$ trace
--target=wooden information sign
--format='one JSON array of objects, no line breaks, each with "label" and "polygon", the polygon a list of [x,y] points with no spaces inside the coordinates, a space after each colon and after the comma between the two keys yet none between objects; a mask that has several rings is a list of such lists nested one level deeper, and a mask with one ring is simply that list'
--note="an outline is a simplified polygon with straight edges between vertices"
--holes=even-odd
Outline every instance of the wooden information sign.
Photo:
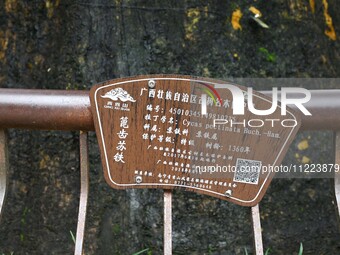
[{"label": "wooden information sign", "polygon": [[[280,105],[270,98],[241,86],[222,81],[186,76],[162,75],[151,75],[111,80],[94,86],[90,91],[91,104],[106,182],[115,189],[138,188],[153,188],[172,189],[179,188],[224,199],[245,206],[253,206],[261,200],[274,174],[273,168],[279,166],[300,125],[300,119],[295,112],[287,107],[286,115],[282,115]],[[271,109],[272,113],[261,116],[256,110],[262,111]]]}]

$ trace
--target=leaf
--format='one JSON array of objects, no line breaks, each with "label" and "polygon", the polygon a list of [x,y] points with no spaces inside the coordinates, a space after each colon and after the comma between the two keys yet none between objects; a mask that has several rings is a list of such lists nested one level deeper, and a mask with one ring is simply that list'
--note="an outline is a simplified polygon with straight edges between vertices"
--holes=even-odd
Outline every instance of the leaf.
[{"label": "leaf", "polygon": [[256,17],[251,17],[255,22],[263,28],[267,29],[270,27],[268,25],[258,18]]},{"label": "leaf", "polygon": [[300,247],[298,255],[303,255],[303,245],[304,244],[300,243]]},{"label": "leaf", "polygon": [[301,142],[299,142],[298,146],[297,146],[299,150],[306,150],[309,146],[308,140],[306,139],[302,140]]},{"label": "leaf", "polygon": [[310,161],[311,161],[309,157],[305,156],[303,156],[301,160],[301,163],[306,164],[310,163]]},{"label": "leaf", "polygon": [[265,55],[267,61],[271,62],[275,62],[276,60],[276,55],[274,53],[270,53],[266,48],[262,47],[261,48],[260,46],[259,51]]},{"label": "leaf", "polygon": [[330,39],[335,41],[337,38],[333,24],[332,19],[328,12],[328,4],[327,0],[323,0],[324,10],[324,15],[326,24],[328,28],[325,31],[325,33]]},{"label": "leaf", "polygon": [[70,229],[70,233],[73,243],[74,241],[74,245],[76,243],[76,239],[72,231]]},{"label": "leaf", "polygon": [[232,14],[231,23],[234,30],[242,30],[242,28],[240,24],[240,20],[242,17],[242,13],[240,9],[236,9]]},{"label": "leaf", "polygon": [[310,7],[313,14],[315,13],[315,0],[309,0]]},{"label": "leaf", "polygon": [[145,249],[131,255],[139,255],[150,250],[149,249],[148,247],[147,249]]},{"label": "leaf", "polygon": [[252,5],[249,9],[250,13],[251,12],[258,17],[262,17],[262,13],[256,8],[253,6]]}]

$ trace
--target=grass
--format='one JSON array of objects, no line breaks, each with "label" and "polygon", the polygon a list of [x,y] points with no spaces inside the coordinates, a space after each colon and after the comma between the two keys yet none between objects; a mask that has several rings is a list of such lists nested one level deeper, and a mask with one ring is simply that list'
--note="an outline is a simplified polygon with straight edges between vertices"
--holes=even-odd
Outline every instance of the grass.
[{"label": "grass", "polygon": [[70,229],[69,233],[70,232],[71,237],[74,244],[76,243],[76,239],[72,231]]},{"label": "grass", "polygon": [[[132,254],[133,255],[142,255],[140,254],[148,255],[152,255],[152,251],[148,248],[143,250],[142,250]],[[69,232],[71,236],[71,238],[74,244],[76,243],[76,239],[72,231],[70,230]],[[0,254],[1,255],[6,255],[4,254]],[[9,254],[12,255],[12,254],[13,253]]]},{"label": "grass", "polygon": [[27,207],[25,207],[23,212],[21,216],[20,222],[21,228],[20,237],[20,241],[23,242],[25,241],[25,237],[24,230],[26,225],[26,221],[28,217],[29,212],[30,214],[30,209]]},{"label": "grass", "polygon": [[[145,249],[132,254],[133,255],[140,255],[144,253],[147,255],[152,255],[152,251],[148,248]],[[303,255],[303,245],[304,244],[300,243],[300,247],[299,250],[298,255]],[[75,244],[75,237],[72,231],[70,229],[70,234],[73,241]],[[265,255],[270,255],[270,248],[269,248],[265,251]],[[248,252],[246,248],[244,248],[245,255],[248,255]],[[14,252],[10,252],[9,255],[14,255]],[[1,253],[0,255],[6,255],[5,253]]]},{"label": "grass", "polygon": [[152,251],[148,248],[143,250],[142,250],[138,252],[131,254],[134,255],[138,255],[146,253],[144,254],[148,255],[152,255]]},{"label": "grass", "polygon": [[300,243],[300,247],[298,255],[303,255],[303,245],[304,244]]},{"label": "grass", "polygon": [[[299,250],[298,255],[303,255],[303,245],[304,244],[300,243],[300,247]],[[265,255],[270,255],[271,254],[270,251],[271,251],[269,247],[265,252]],[[248,255],[248,252],[246,248],[244,248],[245,255]]]}]

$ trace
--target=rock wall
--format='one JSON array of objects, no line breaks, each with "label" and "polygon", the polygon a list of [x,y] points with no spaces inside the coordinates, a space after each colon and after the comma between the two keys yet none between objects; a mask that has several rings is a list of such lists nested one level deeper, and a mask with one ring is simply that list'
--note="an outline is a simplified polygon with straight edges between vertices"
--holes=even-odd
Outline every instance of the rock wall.
[{"label": "rock wall", "polygon": [[[224,79],[235,77],[335,77],[340,76],[339,43],[331,34],[330,22],[325,20],[326,12],[332,19],[333,32],[339,35],[339,2],[335,0],[313,1],[289,0],[265,1],[178,1],[96,0],[90,1],[52,0],[36,1],[14,0],[1,0],[0,5],[0,87],[21,88],[87,90],[95,83],[114,78],[140,74],[169,73],[187,74]],[[0,228],[0,254],[72,254],[74,247],[70,232],[76,233],[77,211],[79,195],[79,171],[78,132],[69,132],[10,130],[10,175],[9,192]],[[90,133],[90,195],[85,242],[85,254],[131,254],[149,247],[150,254],[162,254],[162,190],[112,190],[104,182],[95,134]],[[302,241],[306,254],[340,254],[340,237],[334,207],[334,192],[330,179],[281,179],[274,180],[260,205],[265,248],[270,248],[273,254],[296,254]],[[252,241],[250,215],[249,209],[212,198],[179,191],[174,191],[173,224],[174,254],[246,254],[245,249],[252,254]],[[297,163],[304,156],[313,162],[322,163],[333,162],[333,141],[331,132],[304,132],[296,138],[286,158],[285,163]],[[250,19],[252,5],[261,11],[263,21],[270,26],[266,30]],[[236,25],[231,23],[233,13],[236,9],[243,14]],[[297,145],[306,138],[310,147],[300,150]],[[318,88],[340,88],[340,84],[332,86]]]}]

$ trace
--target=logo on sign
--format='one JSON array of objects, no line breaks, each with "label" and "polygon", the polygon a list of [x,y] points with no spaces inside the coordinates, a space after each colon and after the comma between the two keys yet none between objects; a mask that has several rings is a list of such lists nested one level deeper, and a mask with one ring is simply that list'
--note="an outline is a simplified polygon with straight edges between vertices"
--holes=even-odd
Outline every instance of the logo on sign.
[{"label": "logo on sign", "polygon": [[114,101],[120,100],[120,101],[124,102],[128,102],[128,101],[132,102],[136,102],[136,101],[128,92],[121,88],[115,88],[106,93],[106,94],[100,97],[104,98],[108,98]]}]

